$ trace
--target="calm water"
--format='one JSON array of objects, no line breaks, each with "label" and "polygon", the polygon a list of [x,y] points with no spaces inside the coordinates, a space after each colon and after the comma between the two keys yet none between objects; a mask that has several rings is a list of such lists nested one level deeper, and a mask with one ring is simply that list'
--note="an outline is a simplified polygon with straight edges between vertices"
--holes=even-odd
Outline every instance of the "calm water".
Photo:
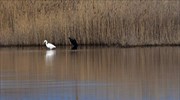
[{"label": "calm water", "polygon": [[59,47],[55,50],[47,50],[43,47],[44,48],[0,48],[0,100],[180,100],[180,47],[164,47],[130,48],[100,47],[96,47],[80,48],[75,51],[69,49],[69,47]]}]

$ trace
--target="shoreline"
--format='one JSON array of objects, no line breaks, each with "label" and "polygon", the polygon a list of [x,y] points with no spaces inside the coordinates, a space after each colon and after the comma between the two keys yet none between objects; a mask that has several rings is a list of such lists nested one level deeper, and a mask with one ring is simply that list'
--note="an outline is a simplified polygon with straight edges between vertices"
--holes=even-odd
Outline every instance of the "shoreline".
[{"label": "shoreline", "polygon": [[[111,47],[126,48],[135,48],[142,47],[140,48],[149,47],[176,47],[180,46],[180,44],[154,44],[140,45],[124,45],[114,44],[110,45],[102,44],[90,44],[86,45],[84,44],[80,44],[78,47],[78,48],[83,47]],[[19,48],[28,47],[42,47],[46,45],[0,45],[0,48],[8,48],[15,47]],[[62,45],[55,45],[58,47],[71,47],[71,45],[64,45],[60,44]]]}]

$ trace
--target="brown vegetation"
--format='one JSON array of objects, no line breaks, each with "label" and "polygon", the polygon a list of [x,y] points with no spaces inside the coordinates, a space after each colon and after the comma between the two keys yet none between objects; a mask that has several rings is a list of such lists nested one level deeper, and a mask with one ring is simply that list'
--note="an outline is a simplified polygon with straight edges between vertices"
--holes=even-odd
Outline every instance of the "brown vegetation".
[{"label": "brown vegetation", "polygon": [[58,45],[62,44],[63,45],[69,44],[68,36],[74,36],[80,44],[105,44],[112,45],[110,44],[129,45],[150,45],[173,44],[180,44],[180,1],[178,0],[0,0],[0,45],[41,45],[44,39],[46,39]]}]

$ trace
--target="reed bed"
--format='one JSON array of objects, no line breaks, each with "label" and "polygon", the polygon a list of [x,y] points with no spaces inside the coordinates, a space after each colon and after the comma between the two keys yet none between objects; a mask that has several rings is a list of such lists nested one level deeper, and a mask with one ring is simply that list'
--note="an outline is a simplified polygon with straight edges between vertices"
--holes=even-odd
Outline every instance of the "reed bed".
[{"label": "reed bed", "polygon": [[68,37],[70,36],[76,38],[79,44],[88,45],[120,45],[124,46],[149,45],[161,45],[180,44],[180,0],[0,0],[0,45],[42,45],[43,40],[46,39],[53,43],[57,45],[69,45]]}]

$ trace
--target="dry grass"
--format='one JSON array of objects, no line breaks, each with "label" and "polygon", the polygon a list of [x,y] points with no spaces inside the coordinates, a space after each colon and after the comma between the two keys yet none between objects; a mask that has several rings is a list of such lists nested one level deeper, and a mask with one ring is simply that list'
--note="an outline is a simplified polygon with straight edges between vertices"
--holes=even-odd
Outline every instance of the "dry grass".
[{"label": "dry grass", "polygon": [[112,45],[110,44],[129,45],[150,45],[173,44],[180,44],[180,1],[178,0],[0,0],[0,45],[41,45],[44,39],[46,39],[56,44],[60,44],[64,45],[69,44],[68,36],[74,36],[80,44],[105,44]]}]

